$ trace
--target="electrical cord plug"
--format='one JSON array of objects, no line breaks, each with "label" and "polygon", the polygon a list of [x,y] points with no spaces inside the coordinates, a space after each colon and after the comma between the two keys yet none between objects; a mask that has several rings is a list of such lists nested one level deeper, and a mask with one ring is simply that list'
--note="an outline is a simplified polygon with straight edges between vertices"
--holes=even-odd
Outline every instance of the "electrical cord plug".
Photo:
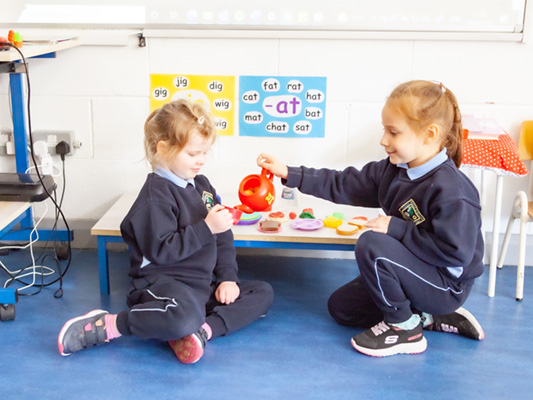
[{"label": "electrical cord plug", "polygon": [[60,141],[56,146],[56,154],[60,155],[62,161],[66,160],[65,159],[65,155],[69,154],[71,150],[70,147],[70,146],[67,142],[63,141]]}]

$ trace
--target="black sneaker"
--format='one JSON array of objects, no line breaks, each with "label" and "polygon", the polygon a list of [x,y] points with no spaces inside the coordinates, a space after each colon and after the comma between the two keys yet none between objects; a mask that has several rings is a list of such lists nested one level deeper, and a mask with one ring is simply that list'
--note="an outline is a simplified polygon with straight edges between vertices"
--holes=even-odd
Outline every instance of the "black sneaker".
[{"label": "black sneaker", "polygon": [[437,316],[433,315],[433,323],[423,329],[458,334],[475,340],[484,340],[484,332],[481,326],[472,314],[467,310],[461,307],[454,312],[450,314]]},{"label": "black sneaker", "polygon": [[198,332],[184,337],[176,341],[169,341],[168,343],[175,353],[177,357],[182,363],[189,364],[196,363],[203,355],[206,344],[208,340],[207,337],[207,333],[202,327]]},{"label": "black sneaker", "polygon": [[427,346],[427,342],[423,335],[421,324],[411,330],[403,330],[388,324],[383,321],[368,330],[357,335],[352,338],[351,343],[356,350],[367,355],[377,357],[389,356],[397,354],[413,354],[425,352]]},{"label": "black sneaker", "polygon": [[84,315],[74,318],[66,322],[59,334],[58,339],[58,345],[59,353],[63,356],[67,356],[77,351],[108,342],[104,319],[108,312],[101,310],[94,310]]}]

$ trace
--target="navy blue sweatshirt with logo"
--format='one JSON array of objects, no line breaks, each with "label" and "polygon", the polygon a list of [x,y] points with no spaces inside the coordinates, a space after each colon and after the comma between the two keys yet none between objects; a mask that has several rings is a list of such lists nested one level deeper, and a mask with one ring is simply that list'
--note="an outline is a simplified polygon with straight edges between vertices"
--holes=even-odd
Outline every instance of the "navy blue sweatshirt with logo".
[{"label": "navy blue sweatshirt with logo", "polygon": [[289,167],[288,178],[282,182],[290,187],[296,187],[303,193],[310,194],[340,204],[376,208],[381,208],[391,219],[387,234],[395,238],[420,259],[437,267],[443,267],[453,278],[466,283],[472,283],[474,279],[482,274],[484,269],[483,262],[484,246],[481,229],[481,209],[477,190],[470,180],[461,172],[449,158],[423,175],[412,180],[405,169],[390,163],[388,158],[383,160],[369,163],[359,170],[351,166],[342,171],[302,167]]},{"label": "navy blue sweatshirt with logo", "polygon": [[213,235],[204,220],[211,207],[218,203],[215,190],[205,176],[199,175],[194,178],[195,186],[181,187],[154,173],[150,173],[133,205],[121,224],[121,232],[125,242],[130,246],[130,255],[131,261],[130,276],[136,278],[152,274],[163,274],[174,277],[190,284],[198,289],[209,290],[209,285],[213,280],[219,283],[225,281],[238,282],[236,255],[231,230]]}]

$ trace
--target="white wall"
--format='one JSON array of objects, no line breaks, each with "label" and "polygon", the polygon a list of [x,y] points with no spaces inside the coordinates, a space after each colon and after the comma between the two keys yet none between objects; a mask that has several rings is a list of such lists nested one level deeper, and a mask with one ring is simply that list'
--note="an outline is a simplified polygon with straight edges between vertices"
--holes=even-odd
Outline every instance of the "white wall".
[{"label": "white wall", "polygon": [[[210,161],[203,171],[221,192],[236,192],[240,181],[245,175],[256,172],[255,157],[262,151],[273,153],[288,164],[343,168],[349,165],[360,167],[371,160],[384,158],[385,154],[379,145],[381,132],[380,111],[386,97],[397,84],[412,79],[439,80],[456,93],[462,112],[496,119],[517,141],[521,120],[533,118],[533,72],[533,32],[526,31],[524,42],[429,41],[419,40],[344,40],[148,38],[146,48],[139,48],[133,35],[125,46],[83,46],[59,52],[56,59],[34,59],[30,60],[33,129],[73,130],[83,145],[66,163],[67,185],[63,211],[73,226],[89,228],[123,192],[135,190],[143,183],[148,168],[143,159],[143,123],[149,111],[149,73],[244,75],[266,75],[327,76],[326,136],[321,139],[299,139],[235,137],[218,137]],[[505,182],[501,230],[505,229],[513,197],[516,191],[527,187],[527,178],[506,178]],[[11,128],[8,97],[9,83],[7,73],[0,76],[0,128]],[[488,172],[485,182],[488,195],[484,207],[484,224],[491,231],[494,177]],[[0,156],[1,171],[14,170],[13,157]],[[533,27],[533,13],[527,16],[526,28]],[[477,182],[478,175],[475,171],[468,174]],[[35,214],[42,212],[38,206]]]}]

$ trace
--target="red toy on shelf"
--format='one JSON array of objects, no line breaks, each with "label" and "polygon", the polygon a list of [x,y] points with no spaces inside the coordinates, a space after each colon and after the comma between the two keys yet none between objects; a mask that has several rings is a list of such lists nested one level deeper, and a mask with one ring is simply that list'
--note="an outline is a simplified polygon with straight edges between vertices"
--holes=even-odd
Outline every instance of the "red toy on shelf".
[{"label": "red toy on shelf", "polygon": [[0,36],[0,51],[9,51],[10,47],[9,45],[5,45],[4,43],[9,43],[9,41],[5,38]]}]

